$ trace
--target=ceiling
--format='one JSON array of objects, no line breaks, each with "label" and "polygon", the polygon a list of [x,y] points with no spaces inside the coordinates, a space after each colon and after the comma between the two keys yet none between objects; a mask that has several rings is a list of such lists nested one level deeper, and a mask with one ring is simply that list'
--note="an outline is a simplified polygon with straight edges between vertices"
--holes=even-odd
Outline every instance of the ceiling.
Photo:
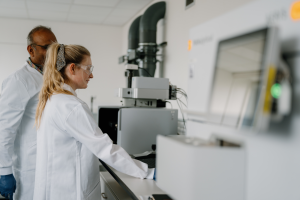
[{"label": "ceiling", "polygon": [[0,0],[0,17],[11,18],[44,20],[66,22],[84,23],[104,25],[121,26],[127,22],[141,10],[147,6],[152,0]]}]

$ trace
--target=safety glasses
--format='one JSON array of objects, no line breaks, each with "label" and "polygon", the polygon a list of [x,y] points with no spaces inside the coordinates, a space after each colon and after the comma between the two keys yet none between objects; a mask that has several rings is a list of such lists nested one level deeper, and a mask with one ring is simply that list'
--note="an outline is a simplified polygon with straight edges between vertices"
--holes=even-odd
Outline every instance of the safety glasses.
[{"label": "safety glasses", "polygon": [[75,64],[78,66],[82,68],[82,70],[83,68],[85,72],[89,75],[93,72],[94,66],[92,65],[87,65],[87,66],[79,64]]}]

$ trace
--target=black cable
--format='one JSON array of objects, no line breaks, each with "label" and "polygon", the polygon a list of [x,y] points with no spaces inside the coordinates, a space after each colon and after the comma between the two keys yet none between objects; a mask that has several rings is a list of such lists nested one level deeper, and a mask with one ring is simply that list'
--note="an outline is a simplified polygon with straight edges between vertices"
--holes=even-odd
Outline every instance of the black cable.
[{"label": "black cable", "polygon": [[[180,94],[183,95],[185,98],[187,105],[188,103],[187,95],[181,92],[182,91],[177,91],[179,95]],[[178,99],[181,99],[182,95],[181,97],[178,97]],[[187,107],[185,104],[184,105]],[[182,102],[183,104],[183,101]]]},{"label": "black cable", "polygon": [[178,88],[178,90],[185,94],[186,98],[187,97],[187,93],[185,92],[186,91],[180,88]]},{"label": "black cable", "polygon": [[184,96],[188,97],[187,96],[187,93],[182,89],[181,88],[177,88],[176,92],[177,91],[181,93],[185,95]]},{"label": "black cable", "polygon": [[183,92],[183,93],[187,95],[186,91],[180,88],[178,89]]},{"label": "black cable", "polygon": [[[186,107],[188,106],[184,104],[183,101],[182,102],[180,98],[177,98],[177,102],[182,115],[184,126],[186,130],[186,127],[185,120],[182,110],[182,106],[179,104],[181,103]],[[187,103],[189,101],[187,100],[188,98],[187,94],[183,89],[179,88],[177,88],[177,92],[185,97]]]},{"label": "black cable", "polygon": [[150,75],[150,74],[146,69],[139,67],[137,68],[145,70],[150,77],[152,77],[152,75]]},{"label": "black cable", "polygon": [[187,96],[184,92],[180,90],[177,90],[175,91],[185,96],[186,97]]},{"label": "black cable", "polygon": [[177,91],[178,94],[180,94],[185,97],[186,101],[187,100],[187,96],[183,93],[181,91]]},{"label": "black cable", "polygon": [[[177,90],[178,95],[181,95],[180,98],[183,96],[184,96],[184,94],[178,91]],[[179,98],[179,97],[178,96],[178,98]]]}]

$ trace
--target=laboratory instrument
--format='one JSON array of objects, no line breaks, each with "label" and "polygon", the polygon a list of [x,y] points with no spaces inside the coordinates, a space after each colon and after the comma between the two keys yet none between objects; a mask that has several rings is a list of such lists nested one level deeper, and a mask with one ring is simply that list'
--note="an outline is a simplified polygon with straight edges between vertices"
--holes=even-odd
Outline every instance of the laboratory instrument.
[{"label": "laboratory instrument", "polygon": [[[299,75],[298,71],[299,61],[299,18],[298,1],[286,0],[279,0],[275,2],[270,0],[257,0],[240,7],[212,20],[192,28],[189,35],[189,59],[187,64],[189,73],[188,84],[189,98],[186,113],[188,117],[186,139],[193,139],[188,143],[175,141],[169,137],[159,137],[157,147],[157,184],[174,199],[201,199],[201,194],[196,194],[197,190],[207,189],[203,192],[205,200],[229,199],[240,200],[273,199],[292,199],[300,193],[294,185],[299,185],[299,181],[292,177],[300,176],[299,170],[300,160],[295,158],[299,149],[299,111],[297,103],[299,84]],[[177,181],[170,182],[170,173],[176,173],[179,169],[175,167],[179,162],[172,159],[165,159],[168,152],[177,152],[178,147],[182,152],[181,157],[186,161],[184,165],[179,164],[181,170],[184,166],[187,177],[181,177],[185,185]],[[222,141],[223,145],[203,146],[199,141],[197,147],[193,141],[199,139],[209,142]],[[213,153],[217,151],[228,156],[227,161]],[[218,177],[225,177],[228,172],[231,176],[225,184],[224,178],[217,181]],[[164,149],[163,146],[172,144],[172,148]],[[201,178],[195,179],[199,175],[206,178],[204,183]],[[180,194],[193,195],[187,198]],[[232,163],[237,165],[228,168]],[[235,169],[236,174],[230,170]]]},{"label": "laboratory instrument", "polygon": [[166,2],[157,2],[149,7],[142,16],[137,17],[131,25],[129,31],[127,55],[119,58],[120,63],[126,62],[125,69],[127,73],[127,87],[118,89],[117,96],[122,98],[120,106],[116,107],[99,107],[98,112],[98,125],[103,132],[108,134],[114,143],[119,145],[125,149],[129,154],[137,154],[146,151],[153,151],[156,144],[156,139],[157,135],[176,135],[178,123],[178,109],[166,109],[166,103],[170,100],[177,100],[177,87],[171,84],[168,78],[154,78],[157,60],[157,52],[160,46],[156,42],[157,23],[160,19],[164,18],[166,6]]}]

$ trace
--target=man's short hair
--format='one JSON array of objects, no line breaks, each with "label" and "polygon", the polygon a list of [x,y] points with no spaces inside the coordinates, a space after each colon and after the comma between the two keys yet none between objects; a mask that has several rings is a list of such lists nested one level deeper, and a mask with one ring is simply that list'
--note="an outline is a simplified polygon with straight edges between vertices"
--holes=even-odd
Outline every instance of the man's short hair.
[{"label": "man's short hair", "polygon": [[50,27],[45,27],[47,26],[38,25],[40,26],[37,26],[30,31],[27,37],[27,46],[32,45],[30,44],[34,43],[33,38],[33,34],[38,31],[45,30],[43,31],[48,31],[52,33],[53,33]]}]

